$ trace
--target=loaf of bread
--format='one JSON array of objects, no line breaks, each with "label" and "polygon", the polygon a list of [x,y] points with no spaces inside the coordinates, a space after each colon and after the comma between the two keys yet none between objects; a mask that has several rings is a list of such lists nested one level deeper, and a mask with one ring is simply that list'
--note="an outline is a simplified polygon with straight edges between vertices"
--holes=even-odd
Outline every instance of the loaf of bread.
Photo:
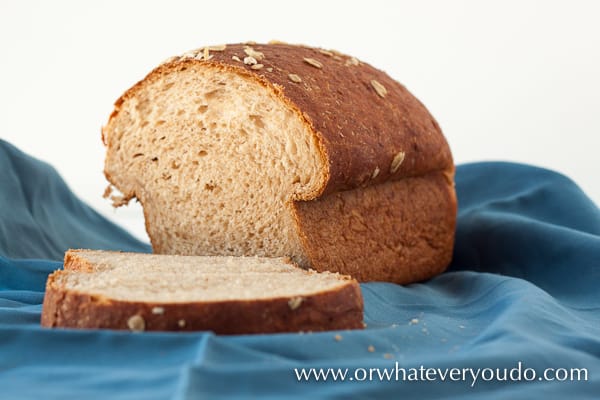
[{"label": "loaf of bread", "polygon": [[134,331],[178,331],[209,330],[222,334],[234,334],[310,331],[363,328],[363,301],[358,283],[349,277],[333,273],[320,273],[299,268],[284,258],[184,256],[138,254],[84,250],[69,250],[65,256],[64,270],[56,271],[48,278],[41,319],[42,326],[50,327],[128,329]]},{"label": "loaf of bread", "polygon": [[444,270],[452,256],[456,214],[456,198],[453,184],[454,168],[451,152],[438,124],[425,108],[407,89],[384,73],[355,58],[334,51],[280,43],[262,44],[252,43],[205,47],[168,60],[123,94],[102,131],[106,148],[105,177],[122,193],[112,198],[119,206],[136,197],[143,205],[147,229],[155,253],[194,255],[267,256],[289,256],[301,266],[349,274],[361,281],[377,280],[404,283],[426,279]]}]

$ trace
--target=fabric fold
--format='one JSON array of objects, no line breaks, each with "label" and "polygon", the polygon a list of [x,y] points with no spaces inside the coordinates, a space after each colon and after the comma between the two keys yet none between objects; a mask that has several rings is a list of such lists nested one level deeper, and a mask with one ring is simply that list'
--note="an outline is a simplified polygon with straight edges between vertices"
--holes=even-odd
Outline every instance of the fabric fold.
[{"label": "fabric fold", "polygon": [[[561,398],[596,398],[600,392],[600,230],[600,211],[570,179],[546,169],[511,163],[476,163],[458,166],[456,176],[459,212],[454,258],[447,272],[426,282],[403,286],[381,282],[363,283],[366,330],[268,335],[218,336],[211,333],[133,333],[121,331],[49,330],[38,326],[46,275],[61,267],[62,252],[71,247],[150,252],[149,248],[78,200],[51,167],[24,154],[0,140],[0,385],[3,397],[25,399],[54,398],[121,399],[264,398],[399,398],[448,399]],[[454,380],[440,378],[445,370],[512,370],[530,368],[538,375],[532,380],[471,379]],[[547,369],[587,369],[587,380],[565,381],[539,379]],[[436,381],[397,379],[398,367],[406,372],[424,367],[436,371]],[[347,379],[304,379],[299,374],[316,369],[347,371]],[[359,379],[373,368],[374,379]]]}]

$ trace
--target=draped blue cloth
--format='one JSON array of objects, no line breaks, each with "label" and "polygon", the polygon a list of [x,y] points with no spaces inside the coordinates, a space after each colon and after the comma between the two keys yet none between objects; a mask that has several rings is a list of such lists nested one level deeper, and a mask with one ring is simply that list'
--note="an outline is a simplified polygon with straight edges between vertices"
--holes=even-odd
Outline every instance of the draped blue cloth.
[{"label": "draped blue cloth", "polygon": [[[405,286],[379,282],[363,284],[366,330],[321,333],[221,336],[209,332],[187,333],[133,333],[118,331],[42,329],[39,324],[46,275],[62,266],[61,258],[68,247],[149,252],[150,248],[79,201],[52,167],[24,154],[6,142],[0,141],[0,399],[170,399],[215,398],[442,398],[471,399],[600,398],[600,211],[570,179],[552,171],[525,165],[506,163],[477,163],[458,166],[456,177],[459,212],[454,258],[447,272],[429,281]],[[346,379],[298,379],[299,368],[348,369]],[[475,382],[469,372],[463,379],[441,381],[440,373],[449,368],[498,371],[499,376],[481,375]],[[419,368],[439,371],[434,380],[416,381]],[[501,378],[503,369],[514,372],[515,381]],[[378,380],[377,371],[393,371],[389,379]],[[578,369],[581,380],[570,381],[571,369]],[[550,367],[552,372],[547,380],[541,376]]]}]

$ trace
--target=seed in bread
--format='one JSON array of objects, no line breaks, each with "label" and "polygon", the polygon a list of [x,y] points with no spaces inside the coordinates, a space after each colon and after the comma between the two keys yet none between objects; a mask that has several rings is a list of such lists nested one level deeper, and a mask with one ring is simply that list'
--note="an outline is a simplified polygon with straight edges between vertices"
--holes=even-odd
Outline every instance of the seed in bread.
[{"label": "seed in bread", "polygon": [[145,322],[143,318],[139,315],[132,315],[127,321],[127,325],[130,330],[136,332],[140,332],[145,330]]}]

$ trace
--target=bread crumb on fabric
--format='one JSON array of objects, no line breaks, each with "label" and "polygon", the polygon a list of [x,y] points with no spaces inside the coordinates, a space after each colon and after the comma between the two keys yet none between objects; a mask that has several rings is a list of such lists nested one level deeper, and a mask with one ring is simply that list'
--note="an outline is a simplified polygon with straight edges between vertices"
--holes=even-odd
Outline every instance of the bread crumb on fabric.
[{"label": "bread crumb on fabric", "polygon": [[161,315],[164,314],[164,308],[162,307],[153,307],[152,309],[152,313],[157,315]]},{"label": "bread crumb on fabric", "polygon": [[367,349],[368,351],[372,353],[373,352],[375,352],[375,347],[373,345],[369,345]]},{"label": "bread crumb on fabric", "polygon": [[409,321],[409,325],[414,325],[419,323],[419,319],[418,318],[414,318]]},{"label": "bread crumb on fabric", "polygon": [[337,333],[334,337],[335,340],[339,342],[340,340],[341,342],[343,338],[342,335],[338,334]]},{"label": "bread crumb on fabric", "polygon": [[180,319],[178,322],[178,326],[182,328],[186,326],[186,321],[184,319]]}]

